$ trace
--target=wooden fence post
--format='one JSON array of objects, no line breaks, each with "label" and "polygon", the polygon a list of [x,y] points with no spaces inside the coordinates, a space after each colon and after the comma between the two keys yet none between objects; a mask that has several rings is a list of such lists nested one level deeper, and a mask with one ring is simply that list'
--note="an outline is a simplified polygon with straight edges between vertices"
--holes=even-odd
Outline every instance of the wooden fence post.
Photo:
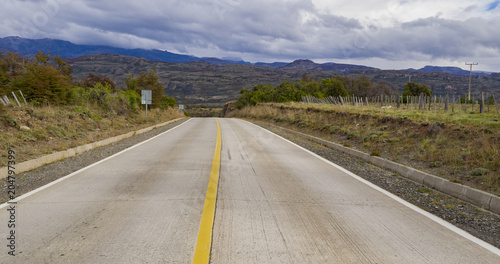
[{"label": "wooden fence post", "polygon": [[494,94],[493,96],[493,101],[495,105],[497,113],[498,114],[499,114],[499,110],[498,105],[496,102],[495,97],[494,99]]},{"label": "wooden fence post", "polygon": [[473,96],[472,98],[472,110],[470,111],[474,112],[475,100]]},{"label": "wooden fence post", "polygon": [[445,106],[445,111],[448,112],[449,110],[449,95],[450,94],[446,93],[445,101],[445,105],[444,108]]},{"label": "wooden fence post", "polygon": [[467,94],[464,98],[465,104],[464,105],[465,109],[465,113],[467,113],[467,105],[468,101],[467,97],[468,99]]},{"label": "wooden fence post", "polygon": [[454,112],[454,109],[455,99],[453,94],[452,105],[452,112]]},{"label": "wooden fence post", "polygon": [[481,92],[480,108],[480,113],[484,113],[484,92]]}]

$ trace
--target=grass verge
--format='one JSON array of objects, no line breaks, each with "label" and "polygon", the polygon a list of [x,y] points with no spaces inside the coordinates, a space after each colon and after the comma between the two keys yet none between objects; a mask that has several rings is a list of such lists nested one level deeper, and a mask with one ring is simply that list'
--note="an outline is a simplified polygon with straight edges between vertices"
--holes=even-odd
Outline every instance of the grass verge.
[{"label": "grass verge", "polygon": [[16,162],[21,162],[45,155],[101,140],[133,131],[184,116],[177,110],[170,108],[163,110],[158,109],[148,110],[148,119],[146,120],[144,111],[138,110],[134,113],[120,114],[90,105],[84,106],[36,106],[26,105],[21,107],[5,107],[0,115],[0,166],[5,166],[7,161],[7,150],[12,149],[16,150]]}]

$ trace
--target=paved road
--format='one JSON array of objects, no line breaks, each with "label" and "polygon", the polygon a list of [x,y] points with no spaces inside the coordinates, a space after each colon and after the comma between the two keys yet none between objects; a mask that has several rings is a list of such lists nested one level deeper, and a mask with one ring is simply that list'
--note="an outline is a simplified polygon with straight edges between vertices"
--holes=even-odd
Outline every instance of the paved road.
[{"label": "paved road", "polygon": [[[222,133],[221,167],[213,234],[211,263],[500,263],[500,256],[451,230],[371,187],[346,172],[284,140],[244,121],[231,119],[219,119]],[[213,162],[217,128],[215,119],[193,119],[180,126],[147,142],[20,200],[16,209],[16,257],[8,256],[6,246],[0,247],[0,263],[190,263],[193,259],[207,187]],[[8,212],[4,206],[0,211],[0,235],[6,245]]]}]

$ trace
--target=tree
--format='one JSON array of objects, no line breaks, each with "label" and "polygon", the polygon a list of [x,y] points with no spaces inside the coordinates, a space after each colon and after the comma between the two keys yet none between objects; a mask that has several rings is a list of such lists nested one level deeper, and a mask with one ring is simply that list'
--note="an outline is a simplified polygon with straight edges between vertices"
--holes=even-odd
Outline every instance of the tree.
[{"label": "tree", "polygon": [[165,95],[161,98],[160,108],[164,110],[168,108],[169,107],[174,107],[176,104],[176,99],[172,97],[169,97]]},{"label": "tree", "polygon": [[10,79],[10,77],[7,71],[8,69],[7,64],[6,66],[5,60],[3,54],[3,52],[0,52],[0,95],[3,95],[1,94],[6,93],[9,87]]},{"label": "tree", "polygon": [[485,104],[490,105],[495,105],[495,100],[494,95],[490,95],[490,96],[489,98],[485,100]]},{"label": "tree", "polygon": [[241,109],[249,104],[250,104],[251,92],[247,89],[244,88],[239,91],[240,95],[237,100],[235,106],[239,109]]},{"label": "tree", "polygon": [[[58,69],[60,70],[63,75],[70,76],[72,72],[73,71],[71,67],[69,67],[67,63],[62,60],[59,56],[56,56],[55,59],[54,59]],[[104,86],[104,83],[103,84]]]},{"label": "tree", "polygon": [[317,98],[324,98],[325,96],[324,91],[321,90],[321,86],[320,85],[317,81],[313,81],[307,82],[302,81],[300,82],[296,82],[295,85],[297,89],[302,91],[307,95],[311,95]]},{"label": "tree", "polygon": [[47,64],[50,59],[49,54],[51,52],[44,53],[41,51],[39,51],[35,56],[35,61],[40,64],[47,65]]},{"label": "tree", "polygon": [[303,95],[306,95],[301,91],[295,88],[295,86],[290,83],[286,81],[282,83],[277,87],[276,86],[275,92],[272,99],[273,102],[282,102],[299,101],[301,100]]},{"label": "tree", "polygon": [[0,52],[0,95],[4,95],[13,90],[11,84],[13,79],[17,76],[21,74],[24,70],[25,61],[16,54],[14,53],[7,52],[6,55],[2,52]]},{"label": "tree", "polygon": [[97,83],[99,83],[104,86],[108,85],[110,87],[111,91],[112,92],[116,92],[116,86],[114,82],[110,79],[107,77],[90,73],[89,73],[87,77],[87,78],[81,80],[79,84],[82,87],[87,89],[90,88],[94,87]]},{"label": "tree", "polygon": [[350,95],[351,94],[352,94],[356,96],[364,96],[369,89],[373,86],[373,82],[367,77],[365,76],[361,76],[361,77],[354,79],[349,80],[349,86],[347,89]]},{"label": "tree", "polygon": [[333,77],[332,78],[326,79],[322,79],[322,81],[320,87],[321,91],[326,95],[324,96],[331,96],[335,97],[340,96],[348,96],[349,94],[347,90],[345,88],[343,83],[339,80]]},{"label": "tree", "polygon": [[10,69],[10,84],[13,90],[21,90],[28,101],[34,101],[40,103],[62,104],[66,104],[69,100],[68,96],[71,85],[69,76],[62,72],[62,68],[53,66],[48,63],[50,58],[49,59],[48,53],[39,52],[35,57],[35,62],[28,62],[21,59],[17,61],[16,57],[11,57],[8,62]]},{"label": "tree", "polygon": [[141,90],[152,90],[152,103],[151,107],[153,108],[161,106],[162,97],[164,96],[163,86],[159,81],[159,77],[154,69],[147,72],[140,72],[138,77],[134,77],[133,75],[129,74],[126,78],[125,82],[128,90],[133,90],[139,94],[141,94]]},{"label": "tree", "polygon": [[258,84],[253,88],[249,95],[249,103],[252,105],[256,105],[257,103],[264,102],[269,102],[273,101],[273,98],[276,91],[275,87],[274,87],[270,85],[266,85]]},{"label": "tree", "polygon": [[414,82],[409,82],[404,86],[403,93],[403,98],[405,98],[408,96],[419,96],[422,94],[425,96],[430,96],[433,94],[432,93],[426,85],[419,84]]},{"label": "tree", "polygon": [[137,91],[137,87],[138,85],[136,77],[129,73],[126,77],[125,80],[125,85],[126,83],[127,90],[131,90],[136,92]]},{"label": "tree", "polygon": [[16,90],[21,90],[25,96],[27,100],[31,101],[35,100],[40,103],[65,104],[68,100],[67,96],[71,86],[71,84],[68,76],[61,74],[61,71],[49,65],[43,64],[41,65],[33,63],[26,64],[26,72],[17,76],[12,81],[12,87]]}]

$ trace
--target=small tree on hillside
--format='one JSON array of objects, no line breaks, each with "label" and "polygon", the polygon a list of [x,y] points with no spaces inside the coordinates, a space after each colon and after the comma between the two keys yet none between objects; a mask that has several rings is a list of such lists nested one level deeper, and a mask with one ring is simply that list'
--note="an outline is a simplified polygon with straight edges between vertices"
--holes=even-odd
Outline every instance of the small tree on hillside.
[{"label": "small tree on hillside", "polygon": [[403,92],[403,98],[406,98],[406,96],[419,96],[422,94],[426,96],[430,96],[433,94],[432,93],[426,85],[424,85],[412,82],[408,82],[404,87]]},{"label": "small tree on hillside", "polygon": [[82,88],[92,88],[98,83],[102,83],[100,84],[104,86],[108,85],[111,90],[111,92],[116,92],[116,86],[114,82],[109,78],[104,76],[92,74],[93,73],[89,73],[87,77],[87,78],[81,80],[79,84]]},{"label": "small tree on hillside", "polygon": [[13,90],[21,90],[28,101],[33,101],[37,103],[64,104],[68,103],[68,95],[71,87],[70,78],[67,74],[70,67],[62,69],[66,66],[59,61],[57,68],[48,63],[50,59],[48,53],[39,52],[35,57],[35,61],[31,62],[23,61],[21,58],[22,63],[20,68],[16,69],[15,70],[16,60],[15,56],[11,58],[9,64],[10,85]]},{"label": "small tree on hillside", "polygon": [[348,96],[349,94],[347,90],[345,88],[343,83],[339,80],[335,78],[330,78],[332,79],[322,79],[321,83],[320,88],[326,96],[331,96],[335,97],[340,96]]},{"label": "small tree on hillside", "polygon": [[135,77],[129,74],[126,79],[125,82],[127,86],[127,90],[133,90],[139,94],[141,94],[141,90],[152,90],[152,103],[151,107],[155,108],[161,106],[164,93],[162,84],[159,81],[159,77],[157,74],[156,70],[153,69],[148,72],[140,72],[139,76]]},{"label": "small tree on hillside", "polygon": [[13,90],[11,84],[13,79],[17,76],[21,74],[25,71],[24,67],[25,61],[21,58],[17,54],[8,52],[5,54],[2,52],[0,52],[0,95],[4,95]]}]

